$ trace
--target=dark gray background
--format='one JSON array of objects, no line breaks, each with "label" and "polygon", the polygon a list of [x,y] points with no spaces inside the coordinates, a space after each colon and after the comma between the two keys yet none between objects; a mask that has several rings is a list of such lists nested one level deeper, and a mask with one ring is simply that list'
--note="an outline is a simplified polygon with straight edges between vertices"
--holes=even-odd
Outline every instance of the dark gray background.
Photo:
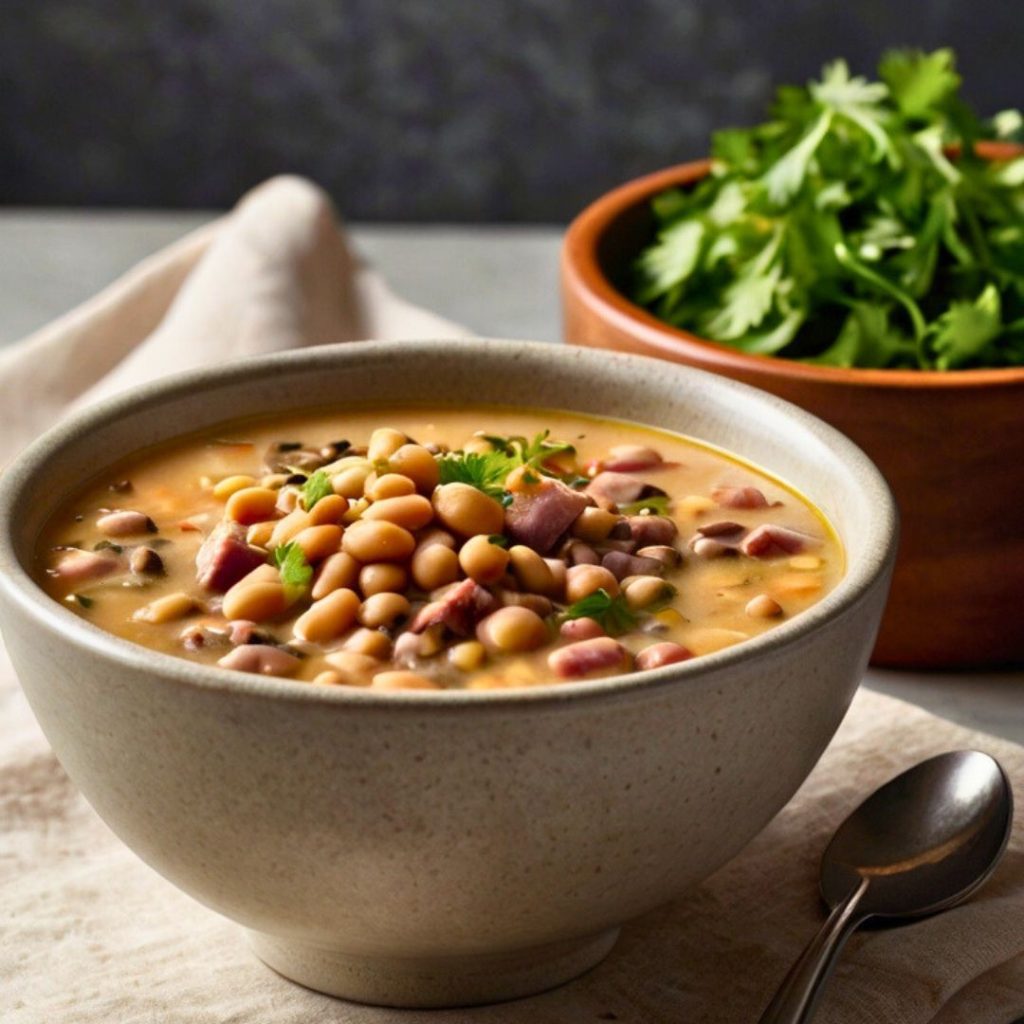
[{"label": "dark gray background", "polygon": [[228,206],[246,187],[278,171],[298,171],[324,184],[350,219],[443,221],[563,221],[604,189],[636,174],[703,154],[712,128],[759,119],[776,83],[805,81],[833,56],[846,55],[858,71],[872,72],[880,52],[892,45],[956,45],[968,97],[986,113],[1022,103],[1022,5],[1014,0],[877,0],[761,2],[754,0],[200,0],[0,0],[0,200],[5,203],[176,207]]}]

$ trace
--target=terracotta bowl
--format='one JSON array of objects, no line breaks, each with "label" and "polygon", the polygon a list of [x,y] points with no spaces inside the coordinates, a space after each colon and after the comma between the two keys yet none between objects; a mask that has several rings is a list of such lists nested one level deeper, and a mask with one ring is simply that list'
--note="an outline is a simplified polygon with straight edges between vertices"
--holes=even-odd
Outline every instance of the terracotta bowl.
[{"label": "terracotta bowl", "polygon": [[[708,173],[709,162],[701,161],[670,168],[635,180],[604,195],[580,214],[569,228],[562,254],[562,293],[565,339],[581,345],[653,355],[719,373],[758,387],[797,404],[832,424],[861,446],[879,466],[895,492],[901,515],[901,545],[890,599],[873,657],[875,663],[906,667],[961,667],[1024,662],[1024,368],[943,372],[861,370],[811,366],[779,358],[748,355],[669,326],[626,298],[624,287],[634,260],[655,231],[649,200],[666,188],[690,185]],[[980,148],[984,157],[1005,158],[1021,153],[1021,147],[991,144]]]},{"label": "terracotta bowl", "polygon": [[[70,418],[7,467],[0,495],[0,623],[8,649],[36,715],[65,769],[110,827],[151,866],[195,898],[244,926],[258,955],[281,973],[315,989],[363,1001],[410,1006],[449,1005],[510,998],[548,988],[592,966],[612,948],[620,925],[700,881],[740,850],[792,796],[834,733],[857,686],[881,616],[895,550],[895,512],[885,481],[862,453],[832,429],[790,405],[717,376],[634,357],[560,346],[475,341],[368,343],[316,348],[180,377],[135,391]],[[835,590],[803,614],[736,648],[648,673],[536,689],[395,693],[307,685],[220,670],[148,650],[102,631],[44,594],[26,572],[41,525],[82,475],[155,442],[244,415],[405,401],[546,406],[639,419],[708,439],[765,466],[807,494],[831,518],[846,548],[849,569]]]}]

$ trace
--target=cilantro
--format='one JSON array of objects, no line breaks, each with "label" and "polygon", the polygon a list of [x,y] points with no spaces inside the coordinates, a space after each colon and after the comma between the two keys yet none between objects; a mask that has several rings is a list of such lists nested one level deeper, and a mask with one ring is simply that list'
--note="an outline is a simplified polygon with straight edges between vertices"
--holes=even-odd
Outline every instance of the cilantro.
[{"label": "cilantro", "polygon": [[293,592],[303,590],[309,585],[314,571],[307,561],[303,550],[300,545],[293,541],[279,546],[274,551],[274,561],[280,573],[281,580],[286,589]]},{"label": "cilantro", "polygon": [[322,499],[333,493],[331,478],[326,471],[318,468],[305,482],[302,488],[303,504],[306,511],[310,510]]},{"label": "cilantro", "polygon": [[565,453],[575,453],[575,447],[569,443],[549,440],[550,430],[545,430],[535,435],[531,441],[520,435],[506,436],[481,434],[480,436],[499,452],[511,459],[513,467],[521,465],[534,468],[545,473],[545,463],[558,455]]},{"label": "cilantro", "polygon": [[[666,190],[651,201],[656,231],[636,261],[631,297],[668,323],[748,353],[788,357],[822,365],[943,370],[1024,363],[1024,158],[984,161],[973,156],[974,141],[985,136],[1021,136],[1024,120],[1017,111],[1004,111],[984,123],[963,102],[952,50],[894,51],[882,57],[876,81],[853,73],[843,60],[826,65],[818,81],[781,88],[767,124],[717,133],[712,144],[712,173],[691,188]],[[521,438],[487,438],[512,457],[527,462],[537,446]]]},{"label": "cilantro", "polygon": [[631,609],[622,595],[612,596],[602,588],[567,607],[562,615],[563,621],[587,617],[597,620],[609,635],[616,636],[630,631],[636,627],[638,620],[636,613]]},{"label": "cilantro", "polygon": [[487,537],[489,543],[499,547],[507,549],[510,544],[509,538],[502,534],[494,534]]},{"label": "cilantro", "polygon": [[622,515],[636,515],[646,513],[661,515],[667,515],[669,507],[669,498],[665,495],[653,495],[618,507]]},{"label": "cilantro", "polygon": [[460,451],[445,454],[438,459],[440,484],[456,482],[466,483],[506,506],[511,502],[511,497],[504,489],[504,481],[516,464],[514,460],[501,451],[481,453]]}]

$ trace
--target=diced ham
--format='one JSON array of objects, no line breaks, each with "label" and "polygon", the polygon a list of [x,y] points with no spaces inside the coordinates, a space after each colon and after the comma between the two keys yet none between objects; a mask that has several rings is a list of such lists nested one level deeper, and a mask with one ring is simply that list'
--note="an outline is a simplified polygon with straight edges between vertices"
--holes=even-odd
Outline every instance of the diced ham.
[{"label": "diced ham", "polygon": [[55,576],[76,583],[100,579],[124,568],[123,560],[114,554],[89,552],[76,549],[69,551],[61,557],[54,570]]},{"label": "diced ham", "polygon": [[602,565],[610,571],[620,581],[628,576],[639,575],[662,575],[666,569],[665,564],[658,559],[629,554],[617,551],[610,551],[603,556]]},{"label": "diced ham", "polygon": [[688,660],[693,657],[693,653],[685,647],[677,643],[667,641],[654,644],[640,651],[635,657],[634,665],[637,670],[644,670],[651,669]]},{"label": "diced ham", "polygon": [[817,543],[815,538],[789,528],[773,524],[762,524],[745,537],[740,546],[744,554],[754,557],[765,558],[798,553],[806,547]]},{"label": "diced ham", "polygon": [[740,509],[751,509],[768,507],[769,503],[761,491],[754,487],[719,486],[713,489],[710,496],[721,507]]},{"label": "diced ham", "polygon": [[649,447],[636,445],[620,445],[610,449],[608,457],[602,461],[603,469],[612,471],[626,473],[661,468],[664,464],[662,457],[658,452]]},{"label": "diced ham", "polygon": [[196,555],[197,580],[200,585],[210,590],[224,592],[267,560],[265,552],[248,544],[246,540],[246,530],[240,523],[222,522],[207,537]]},{"label": "diced ham", "polygon": [[441,624],[457,635],[468,636],[473,633],[477,622],[496,608],[498,602],[489,592],[471,579],[467,579],[450,588],[443,596],[423,607],[412,620],[408,630],[413,633],[420,633],[430,626]]},{"label": "diced ham", "polygon": [[588,503],[584,494],[573,490],[559,480],[545,479],[539,485],[515,494],[512,504],[505,511],[505,529],[515,543],[522,544],[542,554],[548,552],[559,538],[572,524]]},{"label": "diced ham", "polygon": [[626,671],[629,663],[629,653],[623,646],[610,637],[605,636],[582,640],[557,649],[548,656],[548,667],[559,678],[579,678],[598,672],[609,672]]},{"label": "diced ham", "polygon": [[674,521],[664,516],[654,515],[636,515],[627,517],[626,521],[629,527],[632,539],[636,541],[638,546],[665,545],[671,544],[679,531]]},{"label": "diced ham", "polygon": [[638,500],[649,485],[635,477],[619,472],[603,471],[593,478],[585,489],[585,493],[595,499],[599,505],[605,508],[611,508]]}]

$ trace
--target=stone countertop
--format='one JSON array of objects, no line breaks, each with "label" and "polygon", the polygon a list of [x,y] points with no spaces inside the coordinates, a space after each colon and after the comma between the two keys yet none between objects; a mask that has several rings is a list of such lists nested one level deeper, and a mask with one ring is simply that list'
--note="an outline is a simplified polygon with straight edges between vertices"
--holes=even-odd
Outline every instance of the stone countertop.
[{"label": "stone countertop", "polygon": [[[561,337],[556,275],[562,227],[477,227],[355,225],[351,232],[359,252],[375,264],[400,295],[487,336],[559,341]],[[212,213],[179,213],[9,210],[0,213],[0,346],[15,341],[87,298],[140,259],[206,221]],[[918,673],[869,670],[864,681],[868,687],[896,696],[968,726],[1024,743],[1024,671],[997,673]]]}]

